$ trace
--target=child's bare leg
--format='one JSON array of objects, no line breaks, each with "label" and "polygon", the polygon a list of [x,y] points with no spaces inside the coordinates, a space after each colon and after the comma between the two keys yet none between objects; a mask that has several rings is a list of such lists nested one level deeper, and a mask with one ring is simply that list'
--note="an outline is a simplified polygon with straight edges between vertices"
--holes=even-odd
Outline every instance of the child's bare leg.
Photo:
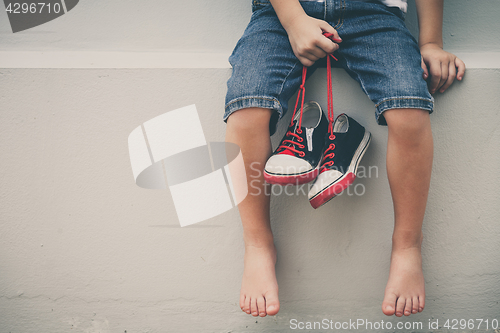
[{"label": "child's bare leg", "polygon": [[244,268],[240,298],[240,306],[243,311],[254,316],[274,315],[279,311],[278,288],[275,272],[276,253],[270,223],[270,201],[269,192],[263,178],[263,170],[266,162],[271,153],[271,146],[269,128],[269,123],[272,111],[260,108],[241,109],[233,114],[227,119],[226,141],[236,143],[241,149],[246,167],[249,195],[238,205],[243,227],[243,233],[245,245]]},{"label": "child's bare leg", "polygon": [[387,170],[394,206],[395,221],[392,245],[391,264],[389,278],[386,288],[382,309],[385,314],[400,316],[423,311],[425,301],[424,277],[422,270],[421,248],[422,236],[421,229],[425,211],[431,175],[433,152],[433,142],[429,115],[428,111],[417,109],[395,109],[384,112],[389,129],[387,156]]}]

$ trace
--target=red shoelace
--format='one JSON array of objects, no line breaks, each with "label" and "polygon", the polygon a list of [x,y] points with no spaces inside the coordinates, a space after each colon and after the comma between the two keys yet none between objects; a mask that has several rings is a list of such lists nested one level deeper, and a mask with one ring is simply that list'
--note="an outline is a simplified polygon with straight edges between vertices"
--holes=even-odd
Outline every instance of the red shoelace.
[{"label": "red shoelace", "polygon": [[[297,97],[292,117],[290,126],[286,134],[286,138],[281,144],[276,151],[283,150],[279,153],[293,155],[297,154],[301,157],[305,157],[305,153],[295,148],[295,145],[302,150],[305,146],[300,142],[303,142],[303,138],[297,134],[302,134],[301,124],[302,120],[304,102],[305,92],[305,84],[307,73],[307,67],[303,65],[302,72],[302,81],[297,94]],[[334,140],[335,136],[333,130],[334,117],[333,104],[332,79],[331,74],[331,57],[337,61],[339,60],[331,54],[327,54],[327,76],[328,98],[328,115],[329,127],[328,131],[330,140]],[[300,100],[301,102],[299,119],[296,128],[292,132],[292,128],[298,107]],[[335,145],[331,144],[325,153],[322,161],[328,156],[334,157],[334,153],[326,154],[327,151],[335,149]],[[323,35],[328,38],[332,39],[334,41],[340,41],[333,38],[333,34],[324,32]],[[325,164],[332,165],[334,161],[330,161]],[[294,141],[295,138],[298,142]]]}]

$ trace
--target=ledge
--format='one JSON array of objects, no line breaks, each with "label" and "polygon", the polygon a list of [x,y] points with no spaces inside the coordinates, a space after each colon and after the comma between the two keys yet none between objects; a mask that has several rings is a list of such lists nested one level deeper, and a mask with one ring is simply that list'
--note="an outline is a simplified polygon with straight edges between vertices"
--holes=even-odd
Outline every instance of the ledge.
[{"label": "ledge", "polygon": [[229,53],[201,53],[171,52],[167,53],[161,52],[121,52],[59,51],[0,51],[0,68],[37,68],[60,69],[82,69],[103,68],[122,69],[171,68],[231,68],[228,61]]},{"label": "ledge", "polygon": [[[193,68],[219,68],[226,69],[231,68],[228,59],[230,52],[212,53],[172,52],[123,52],[75,51],[0,51],[0,68],[35,68],[58,69],[101,69],[105,68],[114,69],[182,68],[188,69]],[[468,69],[496,69],[500,68],[500,52],[453,52],[465,62]]]},{"label": "ledge", "polygon": [[476,69],[496,69],[500,68],[500,52],[463,52],[455,51],[457,52],[449,51],[456,55],[466,63],[466,68],[471,69],[475,68]]}]

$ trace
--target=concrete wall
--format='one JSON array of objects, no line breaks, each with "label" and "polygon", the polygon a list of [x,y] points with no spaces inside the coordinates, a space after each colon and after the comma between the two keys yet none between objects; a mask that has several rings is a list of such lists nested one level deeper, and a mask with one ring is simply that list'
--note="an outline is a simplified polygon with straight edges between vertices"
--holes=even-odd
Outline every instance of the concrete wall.
[{"label": "concrete wall", "polygon": [[[221,50],[230,52],[245,28],[251,14],[251,0],[232,1],[228,0],[201,1],[197,0],[150,0],[145,4],[129,0],[110,0],[101,2],[81,1],[75,9],[57,19],[35,28],[12,35],[5,10],[0,11],[0,33],[2,37],[1,50],[110,50],[114,51],[177,50],[186,50],[194,52],[220,52]],[[497,18],[500,14],[498,0],[449,0],[445,1],[444,38],[446,48],[454,50],[487,51],[500,51],[500,44],[494,32],[499,30],[500,24]],[[417,30],[414,0],[409,0],[407,23],[414,33]]]},{"label": "concrete wall", "polygon": [[[375,124],[372,103],[363,95],[358,85],[341,70],[334,70],[335,112],[348,112],[373,133],[373,141],[361,165],[378,168],[378,173],[356,180],[362,196],[343,195],[314,211],[303,194],[272,197],[273,228],[279,253],[277,271],[282,309],[275,318],[254,318],[242,313],[238,306],[243,250],[240,219],[236,209],[190,227],[180,228],[169,190],[145,190],[134,185],[126,141],[130,132],[145,121],[179,107],[196,103],[207,141],[223,141],[225,126],[221,119],[224,105],[225,83],[231,72],[228,64],[222,66],[219,57],[227,57],[250,17],[250,1],[150,1],[142,8],[138,2],[113,0],[102,3],[83,1],[68,14],[36,28],[14,34],[9,31],[4,10],[0,19],[0,154],[0,332],[289,332],[289,320],[309,321],[327,319],[341,322],[360,319],[376,322],[422,322],[426,332],[429,320],[478,319],[491,320],[500,318],[500,210],[498,145],[500,141],[498,38],[499,1],[447,1],[446,9],[445,46],[461,53],[469,67],[463,82],[454,84],[446,94],[436,96],[436,108],[432,118],[436,146],[432,183],[424,227],[425,238],[423,251],[427,298],[425,312],[408,318],[387,318],[379,310],[388,274],[392,223],[391,199],[385,171],[386,129]],[[319,71],[307,82],[308,97],[326,105],[325,72]],[[194,68],[192,62],[175,54],[189,52],[194,60],[216,54],[214,60]],[[66,52],[91,52],[97,61],[65,59]],[[33,62],[42,52],[50,54],[52,60],[33,67]],[[152,67],[145,52],[157,52],[162,58]],[[289,119],[289,113],[272,142],[277,144]],[[408,14],[408,26],[416,32],[415,16]],[[115,69],[109,62],[114,56],[124,60]]]}]

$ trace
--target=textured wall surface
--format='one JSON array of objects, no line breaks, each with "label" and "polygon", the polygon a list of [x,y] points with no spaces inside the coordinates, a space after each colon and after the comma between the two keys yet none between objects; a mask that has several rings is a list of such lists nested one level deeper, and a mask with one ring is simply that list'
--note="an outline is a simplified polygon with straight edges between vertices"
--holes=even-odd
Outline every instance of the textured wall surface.
[{"label": "textured wall surface", "polygon": [[[103,332],[290,332],[290,320],[306,321],[363,319],[373,322],[422,322],[426,332],[429,320],[464,319],[500,319],[500,187],[498,146],[500,142],[500,68],[470,68],[463,82],[454,84],[445,94],[436,96],[436,105],[432,120],[435,144],[434,166],[428,207],[424,223],[423,257],[427,299],[425,312],[408,318],[385,317],[380,309],[388,273],[393,214],[385,167],[387,128],[375,125],[373,106],[355,82],[341,70],[334,70],[335,113],[347,112],[372,132],[373,141],[361,164],[370,172],[356,181],[359,195],[342,195],[316,211],[311,208],[304,194],[277,195],[272,198],[272,216],[278,254],[277,273],[282,307],[277,317],[253,318],[241,312],[238,301],[243,265],[242,229],[237,209],[189,227],[180,228],[169,190],[145,190],[134,185],[126,138],[134,128],[159,114],[196,103],[207,141],[223,141],[225,128],[222,117],[226,81],[231,68],[91,69],[0,69],[0,332]],[[12,34],[0,12],[1,51],[38,50],[144,50],[208,52],[230,51],[251,15],[248,1],[152,1],[140,8],[137,2],[112,0],[102,4],[85,0],[69,13],[56,20],[25,32]],[[498,51],[499,44],[491,30],[498,30],[499,2],[455,0],[447,2],[445,42],[451,49],[477,53]],[[319,69],[307,83],[307,96],[326,107],[325,73]],[[272,139],[275,146],[286,129],[289,113]],[[416,20],[409,12],[408,23],[415,32]]]},{"label": "textured wall surface", "polygon": [[[61,17],[38,27],[15,34],[10,31],[5,10],[0,10],[0,50],[50,50],[85,49],[130,51],[163,50],[188,50],[194,52],[226,51],[230,52],[242,33],[251,14],[251,0],[216,0],[210,1],[188,0],[150,0],[144,3],[130,0],[109,0],[102,2],[85,0],[79,2],[77,7]],[[445,4],[445,14],[443,34],[445,45],[448,49],[457,50],[500,51],[500,44],[494,31],[500,31],[500,8],[498,0],[447,0]],[[407,24],[415,34],[418,28],[416,18],[414,0],[409,0]]]}]

